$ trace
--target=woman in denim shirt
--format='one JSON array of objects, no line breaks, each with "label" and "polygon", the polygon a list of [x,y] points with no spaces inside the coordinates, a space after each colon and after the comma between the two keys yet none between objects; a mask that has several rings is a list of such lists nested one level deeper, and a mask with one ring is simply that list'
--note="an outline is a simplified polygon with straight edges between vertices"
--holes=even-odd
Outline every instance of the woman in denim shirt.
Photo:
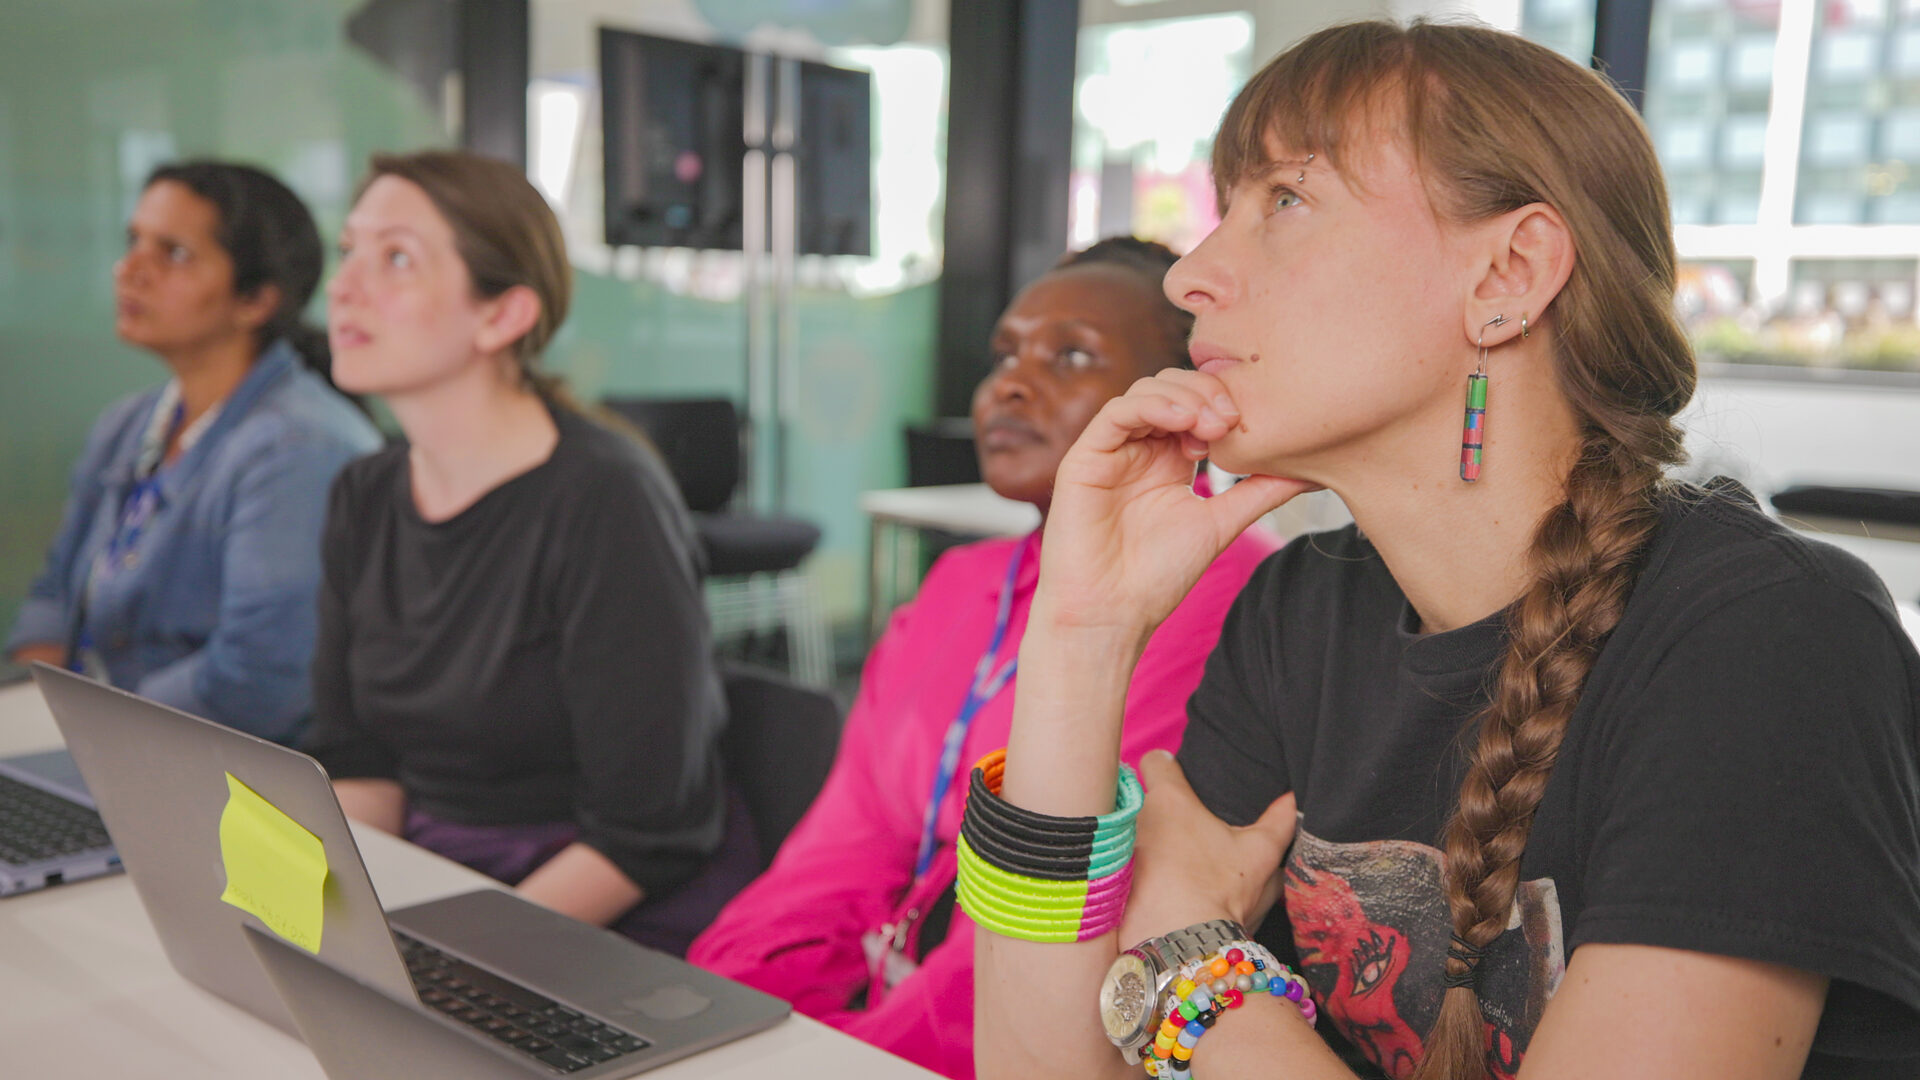
[{"label": "woman in denim shirt", "polygon": [[329,483],[342,464],[379,446],[377,431],[327,380],[324,338],[299,322],[323,268],[317,229],[308,211],[285,185],[256,168],[198,161],[160,168],[150,176],[128,226],[126,253],[115,267],[116,331],[123,340],[155,352],[174,376],[166,385],[115,403],[97,420],[74,471],[60,529],[5,645],[11,659],[67,665],[176,708],[284,743],[295,740],[310,709],[309,663],[314,641],[319,538]]}]

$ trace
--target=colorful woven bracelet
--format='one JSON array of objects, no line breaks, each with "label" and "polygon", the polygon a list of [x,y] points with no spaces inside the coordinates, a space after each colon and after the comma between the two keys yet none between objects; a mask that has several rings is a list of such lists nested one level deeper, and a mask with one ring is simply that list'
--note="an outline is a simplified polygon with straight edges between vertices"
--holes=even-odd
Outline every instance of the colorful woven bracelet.
[{"label": "colorful woven bracelet", "polygon": [[1125,903],[1117,904],[1105,912],[1086,911],[1080,918],[1067,914],[1033,915],[1012,911],[998,901],[983,897],[972,889],[969,883],[962,882],[957,885],[957,898],[961,907],[978,926],[1003,936],[1044,943],[1066,943],[1088,940],[1109,932],[1118,926]]},{"label": "colorful woven bracelet", "polygon": [[975,775],[981,787],[994,797],[989,811],[1044,832],[1076,832],[1089,829],[1098,835],[1105,835],[1120,829],[1130,830],[1144,801],[1144,792],[1133,769],[1123,763],[1119,767],[1115,810],[1097,817],[1058,817],[1042,814],[1010,804],[998,798],[1004,771],[1005,751],[1001,749],[986,755],[975,766]]},{"label": "colorful woven bracelet", "polygon": [[998,796],[1006,759],[1003,750],[987,755],[972,770],[968,802],[957,847],[959,870],[957,889],[960,906],[977,925],[1005,936],[1046,943],[1088,940],[1117,928],[1130,889],[1135,819],[1145,796],[1133,771],[1122,764],[1117,782],[1116,810],[1097,817],[1052,817],[1010,805]]},{"label": "colorful woven bracelet", "polygon": [[980,891],[976,882],[969,882],[965,894],[975,906],[992,909],[993,914],[1004,921],[1027,924],[1046,929],[1061,928],[1071,925],[1077,931],[1089,923],[1097,924],[1116,914],[1115,907],[1124,908],[1125,896],[1118,898],[1117,902],[1054,907],[1028,905]]},{"label": "colorful woven bracelet", "polygon": [[1045,943],[1067,943],[1087,940],[1109,932],[1118,926],[1124,907],[1124,901],[1105,912],[1088,912],[1079,918],[1064,914],[1032,916],[1010,911],[998,901],[986,898],[974,891],[970,883],[963,880],[957,884],[957,898],[961,907],[978,926],[1004,936]]},{"label": "colorful woven bracelet", "polygon": [[987,821],[985,814],[968,814],[963,818],[961,836],[991,864],[1032,877],[1059,880],[1078,880],[1112,874],[1132,859],[1132,834],[1123,834],[1101,844],[1064,850],[1058,846],[1050,848],[1032,841],[1010,840]]},{"label": "colorful woven bracelet", "polygon": [[1038,814],[1006,803],[998,795],[1005,751],[995,751],[974,768],[963,831],[979,854],[993,864],[1034,876],[1063,880],[1104,876],[1114,872],[1132,857],[1133,823],[1144,795],[1132,770],[1123,765],[1118,780],[1118,809],[1101,817],[1064,818]]},{"label": "colorful woven bracelet", "polygon": [[1305,980],[1255,941],[1230,942],[1223,950],[1184,966],[1168,986],[1166,1016],[1142,1062],[1149,1076],[1193,1080],[1190,1062],[1197,1042],[1225,1012],[1242,1006],[1251,997],[1266,996],[1282,998],[1296,1005],[1311,1027],[1317,1023],[1318,1013]]},{"label": "colorful woven bracelet", "polygon": [[977,924],[1004,935],[1039,941],[1076,941],[1096,937],[1119,925],[1131,883],[1131,864],[1124,866],[1119,873],[1091,881],[1066,882],[1024,878],[988,864],[962,838],[960,842],[958,896],[962,908]]},{"label": "colorful woven bracelet", "polygon": [[[1067,882],[1023,878],[989,865],[972,867],[968,875],[969,883],[974,892],[986,898],[1003,902],[1009,909],[1030,913],[1052,912],[1063,913],[1102,909],[1111,904],[1124,902],[1131,885],[1131,864],[1115,874],[1098,879]],[[979,859],[969,850],[962,852],[961,858]]]},{"label": "colorful woven bracelet", "polygon": [[1004,803],[984,786],[974,786],[969,798],[979,799],[979,812],[972,816],[973,826],[1003,846],[1037,855],[1055,853],[1065,846],[1086,846],[1096,853],[1133,844],[1133,828],[1111,828],[1105,832],[1045,832],[1005,817],[1000,808]]}]

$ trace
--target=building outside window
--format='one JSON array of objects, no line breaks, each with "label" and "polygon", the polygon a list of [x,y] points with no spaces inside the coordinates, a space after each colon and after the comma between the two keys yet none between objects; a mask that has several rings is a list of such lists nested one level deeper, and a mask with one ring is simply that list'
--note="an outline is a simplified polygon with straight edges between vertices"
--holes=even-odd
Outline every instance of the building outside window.
[{"label": "building outside window", "polygon": [[[1668,179],[1681,270],[1679,306],[1703,361],[1826,368],[1920,371],[1920,171],[1920,0],[1656,0],[1652,13],[1645,118]],[[1526,0],[1522,30],[1532,38],[1579,56],[1576,28],[1592,26],[1592,0]]]}]

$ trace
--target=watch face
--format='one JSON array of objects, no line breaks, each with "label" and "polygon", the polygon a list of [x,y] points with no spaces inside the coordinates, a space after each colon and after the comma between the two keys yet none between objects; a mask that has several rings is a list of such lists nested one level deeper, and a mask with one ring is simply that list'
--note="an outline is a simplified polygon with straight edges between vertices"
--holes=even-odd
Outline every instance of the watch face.
[{"label": "watch face", "polygon": [[1148,1032],[1156,999],[1156,973],[1142,956],[1132,950],[1120,954],[1109,970],[1101,989],[1100,1006],[1102,1022],[1108,1037],[1115,1045],[1125,1048],[1138,1044]]}]

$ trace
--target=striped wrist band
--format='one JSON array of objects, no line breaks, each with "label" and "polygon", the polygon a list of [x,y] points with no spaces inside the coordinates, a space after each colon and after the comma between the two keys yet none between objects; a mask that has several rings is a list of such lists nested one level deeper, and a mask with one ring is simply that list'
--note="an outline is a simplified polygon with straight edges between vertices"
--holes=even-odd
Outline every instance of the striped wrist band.
[{"label": "striped wrist band", "polygon": [[982,759],[973,770],[958,848],[958,899],[963,910],[981,927],[1002,935],[1031,941],[1072,942],[1099,936],[1118,927],[1130,887],[1135,819],[1145,796],[1135,775],[1126,765],[1120,765],[1116,810],[1097,817],[1053,817],[1010,805],[998,796],[1006,752],[999,750]]}]

